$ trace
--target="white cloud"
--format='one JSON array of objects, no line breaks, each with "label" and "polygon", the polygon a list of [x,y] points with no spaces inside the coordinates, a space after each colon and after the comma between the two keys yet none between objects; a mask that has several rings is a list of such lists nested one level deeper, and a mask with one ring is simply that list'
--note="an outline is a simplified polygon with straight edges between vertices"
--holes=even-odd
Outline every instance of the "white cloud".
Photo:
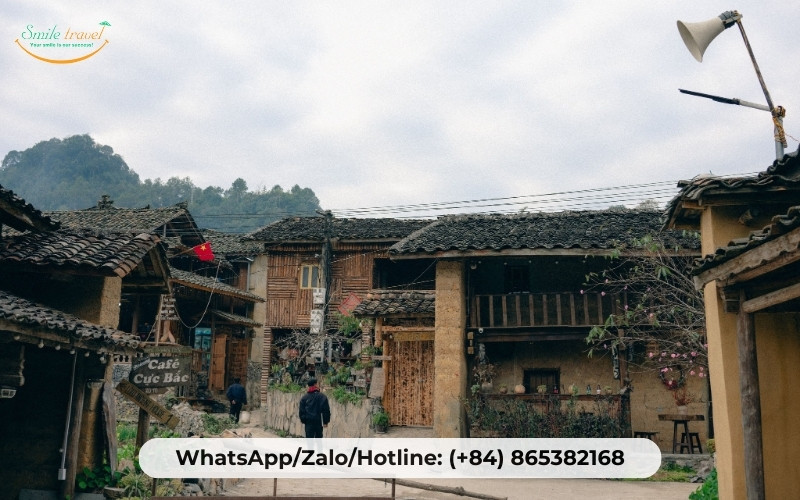
[{"label": "white cloud", "polygon": [[[25,149],[42,140],[84,133],[114,148],[142,178],[190,177],[197,185],[227,187],[239,176],[251,187],[296,184],[313,189],[325,207],[383,206],[514,196],[691,177],[700,172],[731,173],[763,169],[775,159],[768,113],[679,94],[681,88],[761,103],[765,101],[740,35],[734,27],[717,37],[700,65],[683,48],[674,21],[703,21],[731,7],[721,2],[682,5],[663,0],[644,3],[631,1],[491,2],[413,2],[355,1],[300,3],[246,1],[198,6],[187,1],[53,5],[50,1],[16,1],[6,8],[1,24],[8,38],[0,52],[2,94],[0,98],[8,129],[0,140],[0,152]],[[794,25],[800,8],[773,0],[746,7],[743,22],[775,103],[787,107],[786,129],[796,137],[800,98],[793,87],[800,73],[789,57],[799,51]],[[109,46],[92,59],[72,65],[49,65],[25,55],[12,41],[27,24],[96,22],[102,19],[110,21]],[[788,151],[798,149],[792,139]]]}]

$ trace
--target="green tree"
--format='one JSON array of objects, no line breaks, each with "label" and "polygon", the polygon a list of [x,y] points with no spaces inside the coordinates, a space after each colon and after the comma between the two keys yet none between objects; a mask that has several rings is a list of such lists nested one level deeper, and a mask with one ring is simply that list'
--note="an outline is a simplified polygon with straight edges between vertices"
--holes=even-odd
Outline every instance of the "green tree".
[{"label": "green tree", "polygon": [[222,231],[242,233],[251,231],[289,215],[312,215],[320,208],[319,201],[311,189],[295,185],[288,192],[277,185],[268,190],[249,191],[245,179],[237,178],[227,190],[214,186],[203,188],[196,187],[189,177],[158,178],[142,180],[110,146],[98,144],[88,135],[79,135],[62,139],[43,141],[24,151],[9,151],[0,165],[0,185],[10,189],[40,210],[68,210],[83,209],[95,206],[103,195],[109,195],[115,206],[127,208],[172,206],[180,202],[189,202],[189,209],[200,227]]}]

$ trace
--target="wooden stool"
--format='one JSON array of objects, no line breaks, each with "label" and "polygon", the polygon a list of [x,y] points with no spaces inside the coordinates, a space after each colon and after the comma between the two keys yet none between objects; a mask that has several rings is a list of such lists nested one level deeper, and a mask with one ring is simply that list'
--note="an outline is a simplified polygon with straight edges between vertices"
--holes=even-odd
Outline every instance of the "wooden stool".
[{"label": "wooden stool", "polygon": [[682,453],[685,448],[688,452],[693,454],[696,448],[698,453],[703,453],[699,438],[699,433],[695,432],[690,432],[688,436],[685,432],[682,434],[680,446],[680,452]]},{"label": "wooden stool", "polygon": [[634,438],[642,438],[649,439],[653,441],[655,441],[655,437],[658,433],[659,432],[647,431],[635,431],[634,434]]}]

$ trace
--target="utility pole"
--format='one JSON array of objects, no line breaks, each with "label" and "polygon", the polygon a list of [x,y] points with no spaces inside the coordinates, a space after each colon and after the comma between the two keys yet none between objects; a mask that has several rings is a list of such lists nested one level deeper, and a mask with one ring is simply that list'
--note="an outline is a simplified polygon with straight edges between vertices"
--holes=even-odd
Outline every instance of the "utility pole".
[{"label": "utility pole", "polygon": [[[328,307],[330,296],[330,289],[332,282],[332,246],[331,242],[332,236],[332,212],[328,210],[316,212],[324,217],[324,226],[323,230],[324,238],[320,258],[320,267],[324,289],[324,301],[322,307],[322,323],[320,331],[324,338],[328,316]],[[324,341],[323,346],[326,359],[330,364],[333,346]]]}]

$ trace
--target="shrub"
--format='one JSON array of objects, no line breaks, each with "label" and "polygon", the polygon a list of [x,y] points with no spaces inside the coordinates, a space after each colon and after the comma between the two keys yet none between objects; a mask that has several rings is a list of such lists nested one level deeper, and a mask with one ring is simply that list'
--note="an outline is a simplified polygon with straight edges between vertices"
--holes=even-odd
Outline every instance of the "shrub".
[{"label": "shrub", "polygon": [[380,411],[372,415],[372,422],[375,427],[388,427],[389,423],[389,415],[384,411]]},{"label": "shrub", "polygon": [[689,500],[719,500],[717,472],[714,468],[700,487],[689,495]]},{"label": "shrub", "polygon": [[341,386],[337,386],[332,390],[330,394],[331,398],[338,402],[342,404],[350,403],[351,404],[360,404],[363,399],[365,395],[362,391],[352,392],[348,392],[345,388]]},{"label": "shrub", "polygon": [[122,474],[116,471],[111,471],[110,466],[106,465],[93,469],[86,467],[76,476],[76,485],[80,491],[92,492],[101,490],[106,486],[112,486],[116,485]]},{"label": "shrub", "polygon": [[201,415],[206,433],[215,435],[220,434],[223,430],[236,427],[236,424],[228,418],[218,418],[208,413],[204,413]]},{"label": "shrub", "polygon": [[137,432],[137,428],[135,425],[127,424],[117,424],[117,437],[119,442],[121,443],[135,440]]},{"label": "shrub", "polygon": [[615,400],[611,397],[602,397],[597,399],[592,414],[576,409],[575,400],[570,398],[564,405],[558,397],[549,398],[541,409],[534,401],[513,399],[491,400],[484,398],[474,390],[473,395],[466,403],[466,408],[470,418],[470,425],[485,431],[495,431],[500,437],[515,438],[614,438],[623,436],[623,425],[616,415]]}]

